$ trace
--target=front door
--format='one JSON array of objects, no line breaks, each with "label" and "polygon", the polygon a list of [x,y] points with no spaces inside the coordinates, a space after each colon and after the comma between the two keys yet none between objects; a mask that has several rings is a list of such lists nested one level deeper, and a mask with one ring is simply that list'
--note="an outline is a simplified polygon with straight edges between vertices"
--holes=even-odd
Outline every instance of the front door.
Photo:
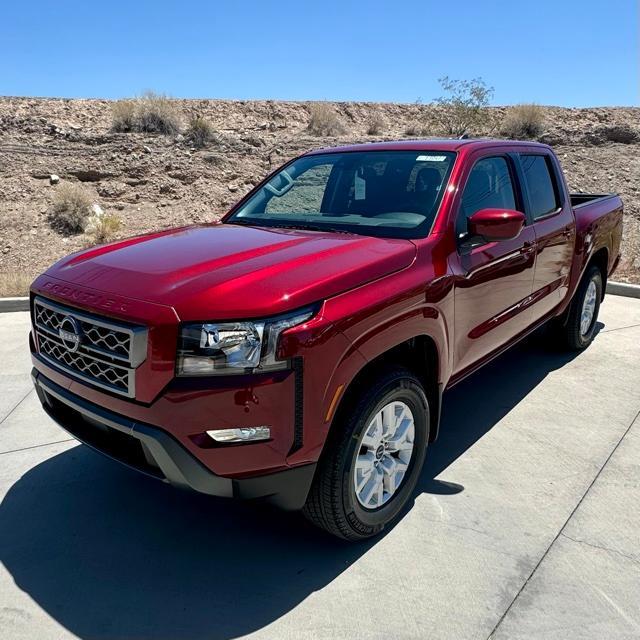
[{"label": "front door", "polygon": [[486,208],[503,208],[524,211],[521,194],[517,187],[514,159],[507,155],[478,158],[469,173],[463,190],[455,221],[458,250],[451,266],[454,275],[455,297],[454,376],[462,375],[495,350],[505,344],[530,325],[531,319],[528,307],[532,291],[535,261],[535,234],[531,225],[526,225],[517,238],[498,242],[489,242],[470,236],[467,230],[467,219],[477,211]]}]

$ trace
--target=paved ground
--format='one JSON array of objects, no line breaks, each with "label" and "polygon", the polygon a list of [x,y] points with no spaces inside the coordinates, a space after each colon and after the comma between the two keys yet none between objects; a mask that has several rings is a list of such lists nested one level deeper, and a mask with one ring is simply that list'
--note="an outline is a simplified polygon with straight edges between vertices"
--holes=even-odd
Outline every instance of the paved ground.
[{"label": "paved ground", "polygon": [[6,640],[21,638],[233,638],[246,635],[268,639],[541,638],[640,638],[640,300],[609,297],[602,309],[600,332],[592,348],[574,358],[547,349],[544,335],[535,336],[447,394],[442,439],[431,449],[415,502],[398,525],[375,542],[352,546],[324,537],[296,517],[182,492],[139,476],[71,441],[44,416],[30,387],[26,342],[27,316],[21,313],[0,315],[0,562],[0,637]]}]

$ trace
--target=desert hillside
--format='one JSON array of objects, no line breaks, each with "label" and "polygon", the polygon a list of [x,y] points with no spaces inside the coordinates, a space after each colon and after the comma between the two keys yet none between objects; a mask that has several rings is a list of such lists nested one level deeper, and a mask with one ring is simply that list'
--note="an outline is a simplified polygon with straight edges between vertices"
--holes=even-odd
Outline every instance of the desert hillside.
[{"label": "desert hillside", "polygon": [[[272,168],[308,149],[348,142],[436,135],[429,127],[429,106],[401,104],[339,103],[327,105],[340,123],[333,135],[314,135],[309,129],[309,103],[262,101],[177,100],[173,103],[181,123],[180,128],[167,134],[112,131],[112,102],[103,100],[0,98],[0,295],[23,294],[30,280],[55,260],[96,240],[85,233],[69,233],[53,225],[51,213],[57,191],[72,182],[80,186],[89,199],[118,221],[113,237],[129,236],[160,228],[215,220]],[[565,109],[550,107],[544,110],[544,127],[538,138],[553,145],[563,164],[572,191],[620,193],[625,201],[624,260],[615,279],[640,283],[640,108]],[[199,147],[185,132],[188,121],[196,116],[206,121],[214,133]],[[507,109],[491,108],[492,134],[497,136]]]}]

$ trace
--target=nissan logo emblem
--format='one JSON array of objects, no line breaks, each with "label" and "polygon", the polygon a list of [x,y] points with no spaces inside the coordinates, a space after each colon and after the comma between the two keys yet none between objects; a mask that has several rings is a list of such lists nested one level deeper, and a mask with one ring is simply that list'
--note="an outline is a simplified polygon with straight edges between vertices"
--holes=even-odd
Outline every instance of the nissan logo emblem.
[{"label": "nissan logo emblem", "polygon": [[71,352],[76,352],[81,344],[82,334],[80,326],[77,320],[70,316],[65,316],[60,324],[58,332],[64,346]]}]

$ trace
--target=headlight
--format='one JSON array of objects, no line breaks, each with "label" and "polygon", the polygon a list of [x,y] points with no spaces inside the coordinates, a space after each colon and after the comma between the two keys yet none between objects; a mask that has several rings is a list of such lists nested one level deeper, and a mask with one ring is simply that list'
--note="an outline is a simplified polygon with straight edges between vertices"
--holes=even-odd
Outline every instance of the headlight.
[{"label": "headlight", "polygon": [[182,326],[179,341],[177,357],[177,375],[186,376],[229,375],[281,369],[287,368],[287,362],[277,360],[276,353],[279,336],[283,331],[306,321],[314,315],[311,308],[288,315],[264,321],[206,323],[190,323]]}]

